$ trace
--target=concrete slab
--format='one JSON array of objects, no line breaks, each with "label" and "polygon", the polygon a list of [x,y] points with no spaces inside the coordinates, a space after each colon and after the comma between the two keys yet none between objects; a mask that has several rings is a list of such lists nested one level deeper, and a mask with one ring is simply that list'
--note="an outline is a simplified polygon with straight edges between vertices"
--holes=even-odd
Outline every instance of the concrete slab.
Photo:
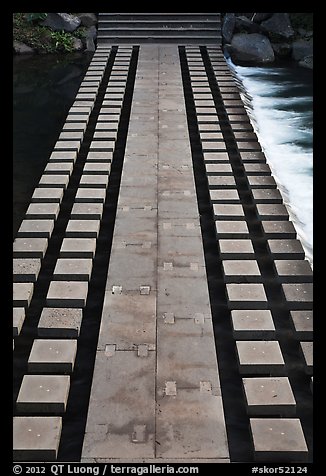
[{"label": "concrete slab", "polygon": [[249,186],[253,189],[261,188],[268,189],[266,188],[273,189],[277,188],[277,184],[272,176],[247,176]]},{"label": "concrete slab", "polygon": [[271,203],[276,204],[281,204],[282,202],[282,197],[279,190],[277,189],[253,189],[252,192],[253,199],[254,203],[263,204],[267,204]]},{"label": "concrete slab", "polygon": [[13,258],[43,258],[47,250],[48,242],[47,238],[36,238],[15,238],[13,245]]},{"label": "concrete slab", "polygon": [[282,288],[287,302],[287,307],[292,310],[303,310],[307,309],[311,311],[313,303],[313,285],[310,283],[298,284],[282,284]]},{"label": "concrete slab", "polygon": [[44,339],[35,339],[28,359],[28,371],[34,373],[72,373],[74,365],[77,349],[77,340]]},{"label": "concrete slab", "polygon": [[61,174],[65,175],[67,174],[71,175],[74,166],[73,162],[48,162],[44,170],[44,174]]},{"label": "concrete slab", "polygon": [[221,203],[225,204],[229,203],[231,204],[240,202],[240,198],[237,190],[210,190],[209,192],[210,194],[210,198],[213,203]]},{"label": "concrete slab", "polygon": [[137,352],[123,351],[109,352],[99,351],[96,358],[93,383],[91,393],[88,417],[82,453],[82,458],[107,458],[107,457],[124,459],[127,453],[129,458],[154,458],[155,454],[154,444],[155,430],[155,352],[149,351],[146,357],[138,357]]},{"label": "concrete slab", "polygon": [[86,188],[80,188],[79,190],[78,188],[75,198],[75,204],[78,203],[104,203],[106,195],[106,193],[105,189],[101,189],[95,188],[96,189]]},{"label": "concrete slab", "polygon": [[64,238],[60,250],[60,257],[71,258],[93,258],[95,254],[96,248],[96,238]]},{"label": "concrete slab", "polygon": [[57,338],[71,338],[76,339],[79,335],[83,317],[82,313],[82,309],[64,308],[43,308],[38,325],[38,337]]},{"label": "concrete slab", "polygon": [[90,163],[86,163],[83,169],[83,174],[88,174],[95,175],[93,174],[104,175],[108,175],[110,174],[111,164],[107,162],[102,162],[94,163],[96,162],[92,162]]},{"label": "concrete slab", "polygon": [[17,336],[20,334],[25,318],[25,311],[24,307],[14,307],[13,310],[13,337]]},{"label": "concrete slab", "polygon": [[308,375],[312,375],[313,373],[313,342],[300,342],[300,346],[303,357],[305,364],[305,371]]},{"label": "concrete slab", "polygon": [[33,375],[24,375],[16,403],[17,411],[25,413],[36,413],[40,414],[45,413],[49,413],[56,414],[65,412],[67,403],[70,385],[70,377],[53,375],[49,376]]},{"label": "concrete slab", "polygon": [[260,377],[258,378],[243,378],[242,380],[246,399],[247,411],[248,415],[278,415],[283,417],[295,415],[296,409],[296,403],[288,377]]},{"label": "concrete slab", "polygon": [[239,259],[235,260],[223,260],[222,263],[224,278],[225,283],[245,283],[260,282],[262,279],[258,265],[257,261],[253,260],[242,260]]},{"label": "concrete slab", "polygon": [[[266,158],[263,152],[258,152],[254,151],[250,152],[245,152],[241,151],[239,153],[243,163],[264,163],[266,162]],[[239,129],[239,124],[238,126],[237,124],[236,129]],[[233,125],[233,130],[235,130],[235,125],[234,127]],[[251,129],[249,130],[252,130],[252,126]]]},{"label": "concrete slab", "polygon": [[271,175],[271,171],[269,165],[264,163],[255,164],[249,163],[245,163],[244,165],[244,169],[246,173],[248,176],[255,175]]},{"label": "concrete slab", "polygon": [[[75,122],[73,119],[74,115],[72,113],[70,116],[69,114],[70,120],[70,122],[66,122],[64,125],[62,130],[65,131],[82,131],[84,132],[86,130],[87,124],[88,121],[81,121]],[[80,115],[76,115],[78,116],[79,119],[80,117]]]},{"label": "concrete slab", "polygon": [[209,188],[226,189],[234,189],[236,188],[236,184],[235,180],[233,176],[208,176],[207,178],[208,180]]},{"label": "concrete slab", "polygon": [[277,238],[291,239],[295,239],[297,235],[293,223],[290,221],[262,221],[262,227],[266,238],[270,239]]},{"label": "concrete slab", "polygon": [[64,307],[81,308],[85,307],[86,303],[87,296],[88,290],[88,282],[58,281],[51,281],[47,295],[46,302],[49,307]]},{"label": "concrete slab", "polygon": [[[79,140],[75,141],[62,140],[62,141],[59,140],[55,143],[54,150],[63,151],[74,151],[78,152],[80,148],[80,142]],[[67,122],[68,117],[71,117],[69,116],[71,115],[67,116],[66,120]],[[76,117],[80,117],[80,115],[76,115]]]},{"label": "concrete slab", "polygon": [[268,305],[267,297],[265,293],[263,284],[226,284],[227,297],[229,309],[266,309]]},{"label": "concrete slab", "polygon": [[224,239],[222,238],[231,239],[243,239],[241,238],[248,239],[249,237],[249,232],[247,224],[245,221],[234,221],[220,220],[215,222],[216,231],[218,239]]},{"label": "concrete slab", "polygon": [[[77,156],[77,152],[75,151],[62,151],[54,150],[51,154],[49,160],[49,162],[58,163],[70,162],[74,163],[76,160]],[[76,130],[74,131],[62,132],[62,134],[74,134],[83,135],[83,130]]]},{"label": "concrete slab", "polygon": [[50,238],[52,234],[54,227],[54,220],[48,220],[44,219],[38,220],[33,220],[27,219],[29,220],[23,220],[17,233],[17,238]]},{"label": "concrete slab", "polygon": [[63,189],[59,188],[36,188],[32,196],[31,201],[33,203],[61,203],[63,196],[64,192]]},{"label": "concrete slab", "polygon": [[215,163],[213,164],[209,163],[205,163],[206,171],[208,175],[216,175],[220,176],[229,175],[233,175],[233,173],[232,168],[230,164],[221,164]]},{"label": "concrete slab", "polygon": [[79,187],[84,188],[107,188],[109,178],[107,174],[103,175],[96,175],[98,174],[93,175],[89,174],[85,174],[84,176],[83,174],[80,180]]},{"label": "concrete slab", "polygon": [[[97,152],[92,151],[87,154],[86,163],[94,162],[99,163],[108,162],[106,163],[111,163],[112,161],[113,156],[113,152],[106,152],[108,151],[102,152]],[[97,128],[101,129],[103,128],[108,129],[113,126],[109,123],[97,123]]]},{"label": "concrete slab", "polygon": [[82,258],[73,259],[65,258],[61,259],[59,258],[56,263],[56,265],[53,274],[53,280],[74,281],[89,281],[92,271],[92,259],[80,259]]},{"label": "concrete slab", "polygon": [[268,248],[274,259],[291,259],[304,260],[305,256],[304,250],[300,241],[295,239],[287,239],[289,240],[281,239],[269,239],[268,242]]},{"label": "concrete slab", "polygon": [[261,220],[284,220],[284,221],[289,219],[289,217],[287,209],[283,204],[256,204],[258,215]]},{"label": "concrete slab", "polygon": [[270,310],[232,310],[231,314],[233,333],[234,338],[240,340],[244,340],[251,339],[249,340],[269,339],[274,337],[275,333],[275,328]]},{"label": "concrete slab", "polygon": [[29,219],[52,219],[56,220],[58,216],[60,209],[60,204],[58,203],[31,203],[28,208],[26,212],[26,218]]},{"label": "concrete slab", "polygon": [[278,341],[237,341],[236,343],[238,359],[239,370],[241,374],[255,375],[262,374],[267,374],[273,376],[284,375],[285,371],[285,365],[280,347]]},{"label": "concrete slab", "polygon": [[61,433],[62,421],[61,417],[13,417],[13,461],[56,461],[60,441]]},{"label": "concrete slab", "polygon": [[213,204],[213,209],[216,221],[217,220],[233,220],[237,221],[240,220],[244,220],[246,219],[242,205],[238,204]]},{"label": "concrete slab", "polygon": [[41,260],[33,258],[13,258],[13,278],[14,282],[36,282],[41,268]]},{"label": "concrete slab", "polygon": [[312,339],[313,335],[313,311],[305,310],[307,311],[290,311],[290,315],[295,332],[294,337],[298,339]]},{"label": "concrete slab", "polygon": [[[71,219],[88,219],[99,220],[102,218],[103,210],[103,203],[87,203],[74,203],[71,212]],[[105,189],[103,189],[96,189],[101,191]],[[84,190],[89,190],[88,188]]]},{"label": "concrete slab", "polygon": [[224,260],[229,259],[252,259],[255,255],[253,246],[251,240],[241,239],[243,240],[229,239],[220,239],[219,242],[220,253],[220,257]]},{"label": "concrete slab", "polygon": [[70,177],[69,174],[65,175],[45,174],[46,175],[42,175],[38,184],[38,187],[48,188],[51,187],[51,188],[56,187],[66,189],[68,185]]},{"label": "concrete slab", "polygon": [[255,461],[268,462],[294,462],[306,461],[308,454],[308,450],[301,425],[300,420],[296,418],[284,418],[280,419],[274,418],[251,418],[250,425],[254,447],[254,457]]},{"label": "concrete slab", "polygon": [[[227,152],[221,151],[216,151],[212,152],[204,152],[203,155],[205,163],[224,163],[228,164],[229,162],[229,156]],[[211,124],[212,127],[215,127],[215,124]],[[206,128],[206,125],[202,126]]]},{"label": "concrete slab", "polygon": [[275,260],[274,265],[278,278],[282,282],[312,282],[313,278],[313,274],[309,261],[300,259],[302,260]]},{"label": "concrete slab", "polygon": [[73,219],[68,222],[66,229],[65,236],[71,238],[97,238],[99,233],[101,221],[99,220],[81,220]]}]

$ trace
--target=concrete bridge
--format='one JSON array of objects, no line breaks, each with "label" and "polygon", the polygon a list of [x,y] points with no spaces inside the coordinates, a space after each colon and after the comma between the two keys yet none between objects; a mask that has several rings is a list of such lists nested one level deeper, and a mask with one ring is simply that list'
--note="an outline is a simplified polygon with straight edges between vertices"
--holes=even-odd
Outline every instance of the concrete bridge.
[{"label": "concrete bridge", "polygon": [[[99,43],[14,241],[13,333],[14,337],[14,461],[149,462],[166,463],[264,461],[302,462],[312,459],[312,271],[240,97],[238,87],[224,59],[218,35],[196,33],[192,41],[188,33],[195,18],[214,27],[219,24],[219,14],[163,14],[158,18],[153,14],[100,14]],[[159,30],[165,23],[171,27],[164,38]]]}]

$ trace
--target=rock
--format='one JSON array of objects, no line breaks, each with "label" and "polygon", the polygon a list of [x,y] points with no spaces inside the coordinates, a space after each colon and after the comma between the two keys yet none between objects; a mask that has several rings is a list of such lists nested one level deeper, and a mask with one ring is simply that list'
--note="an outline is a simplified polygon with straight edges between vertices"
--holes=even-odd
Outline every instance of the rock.
[{"label": "rock", "polygon": [[262,35],[256,33],[250,34],[239,33],[234,35],[229,50],[233,62],[237,64],[257,65],[270,63],[274,61],[275,57],[271,44],[268,38]]},{"label": "rock", "polygon": [[304,67],[308,69],[313,69],[313,56],[308,56],[299,61],[299,66]]},{"label": "rock", "polygon": [[95,26],[91,26],[86,30],[85,35],[86,38],[90,38],[94,40],[96,39],[97,35],[97,30]]},{"label": "rock", "polygon": [[274,13],[255,13],[253,16],[252,21],[256,23],[261,23],[261,22],[266,20],[270,18],[273,14]]},{"label": "rock", "polygon": [[290,19],[289,18],[288,13],[274,13],[271,18],[267,20],[262,22],[261,25],[268,34],[270,38],[274,41],[280,40],[279,41],[290,39],[294,36],[294,31],[291,25]]},{"label": "rock", "polygon": [[87,51],[94,52],[96,48],[95,45],[93,38],[89,37],[87,37],[86,40],[86,47],[85,51]]},{"label": "rock", "polygon": [[292,51],[292,45],[288,43],[271,43],[273,50],[276,56],[280,58],[286,58],[290,56]]},{"label": "rock", "polygon": [[81,20],[77,17],[67,13],[48,13],[46,19],[42,22],[42,26],[46,26],[55,31],[59,31],[63,30],[67,32],[72,32],[76,30],[79,26],[81,24]]},{"label": "rock", "polygon": [[13,44],[13,49],[16,54],[30,54],[34,53],[34,52],[33,48],[29,47],[29,46],[22,42],[14,41]]},{"label": "rock", "polygon": [[236,17],[235,22],[235,28],[236,32],[259,33],[263,32],[262,31],[262,28],[256,23],[255,23],[246,17],[244,16],[240,16],[242,17]]},{"label": "rock", "polygon": [[297,31],[297,32],[302,38],[307,39],[311,38],[313,35],[313,31],[308,31],[303,28],[299,28]]},{"label": "rock", "polygon": [[81,39],[77,38],[73,38],[73,48],[75,51],[79,51],[83,50],[83,44]]},{"label": "rock", "polygon": [[222,29],[222,36],[225,43],[230,43],[232,38],[235,26],[235,14],[233,13],[226,13],[224,17]]},{"label": "rock", "polygon": [[308,41],[300,39],[292,43],[292,56],[294,60],[299,61],[306,57],[314,55],[313,54],[313,40]]},{"label": "rock", "polygon": [[81,21],[81,25],[87,27],[89,27],[97,24],[97,18],[95,14],[96,13],[78,13],[78,16]]}]

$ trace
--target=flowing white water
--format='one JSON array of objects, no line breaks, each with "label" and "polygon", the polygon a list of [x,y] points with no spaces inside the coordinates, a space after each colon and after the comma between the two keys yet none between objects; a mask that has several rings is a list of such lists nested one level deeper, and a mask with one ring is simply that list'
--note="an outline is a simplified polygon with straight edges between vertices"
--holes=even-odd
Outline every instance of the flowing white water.
[{"label": "flowing white water", "polygon": [[311,72],[290,68],[264,68],[236,66],[228,59],[229,65],[234,72],[241,91],[241,95],[274,177],[277,182],[287,208],[306,253],[306,257],[312,264],[313,256],[313,153],[312,108],[312,91]]}]

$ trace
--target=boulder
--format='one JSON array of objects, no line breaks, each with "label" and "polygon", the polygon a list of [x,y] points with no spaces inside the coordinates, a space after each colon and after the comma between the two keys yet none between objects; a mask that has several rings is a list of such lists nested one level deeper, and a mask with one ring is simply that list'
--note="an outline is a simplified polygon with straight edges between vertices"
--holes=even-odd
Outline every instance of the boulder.
[{"label": "boulder", "polygon": [[233,62],[237,64],[250,65],[258,65],[271,63],[274,61],[275,57],[271,44],[268,38],[262,35],[255,33],[251,34],[239,33],[234,35],[229,50]]},{"label": "boulder", "polygon": [[55,31],[60,31],[62,30],[68,32],[72,32],[76,30],[81,24],[81,20],[76,16],[66,13],[48,13],[46,19],[42,22],[42,26],[46,26]]},{"label": "boulder", "polygon": [[239,16],[241,17],[236,17],[235,22],[235,31],[238,32],[257,33],[261,33],[262,29],[259,24],[255,23],[246,17],[244,16]]},{"label": "boulder", "polygon": [[254,13],[253,18],[252,16],[252,21],[256,23],[261,23],[261,22],[266,20],[270,18],[273,14],[274,13]]},{"label": "boulder", "polygon": [[86,40],[86,46],[85,51],[87,51],[94,52],[96,48],[95,46],[94,39],[90,37],[87,37]]},{"label": "boulder", "polygon": [[289,43],[271,43],[273,50],[276,56],[280,58],[285,58],[290,57],[292,50],[292,45]]},{"label": "boulder", "polygon": [[294,42],[293,41],[292,48],[292,56],[294,60],[299,61],[306,57],[314,55],[313,54],[313,40],[308,41],[301,39]]},{"label": "boulder", "polygon": [[304,67],[308,69],[313,69],[313,56],[308,56],[299,61],[299,66]]},{"label": "boulder", "polygon": [[22,42],[14,41],[13,44],[13,49],[16,54],[30,54],[34,53],[34,52],[33,48],[29,47],[29,46]]},{"label": "boulder", "polygon": [[96,13],[78,13],[78,17],[81,21],[81,25],[86,27],[90,27],[97,24],[97,18],[95,14]]},{"label": "boulder", "polygon": [[226,43],[230,43],[232,38],[235,26],[235,14],[233,13],[226,13],[224,17],[222,28],[222,36],[225,44]]},{"label": "boulder", "polygon": [[274,13],[269,19],[262,22],[261,25],[269,36],[274,41],[282,41],[290,39],[294,37],[294,31],[291,25],[290,19],[288,13]]},{"label": "boulder", "polygon": [[87,38],[96,39],[97,35],[97,30],[95,26],[92,26],[88,28],[85,33],[85,37]]},{"label": "boulder", "polygon": [[75,51],[79,51],[83,50],[83,44],[81,39],[77,38],[73,38],[73,48]]}]

